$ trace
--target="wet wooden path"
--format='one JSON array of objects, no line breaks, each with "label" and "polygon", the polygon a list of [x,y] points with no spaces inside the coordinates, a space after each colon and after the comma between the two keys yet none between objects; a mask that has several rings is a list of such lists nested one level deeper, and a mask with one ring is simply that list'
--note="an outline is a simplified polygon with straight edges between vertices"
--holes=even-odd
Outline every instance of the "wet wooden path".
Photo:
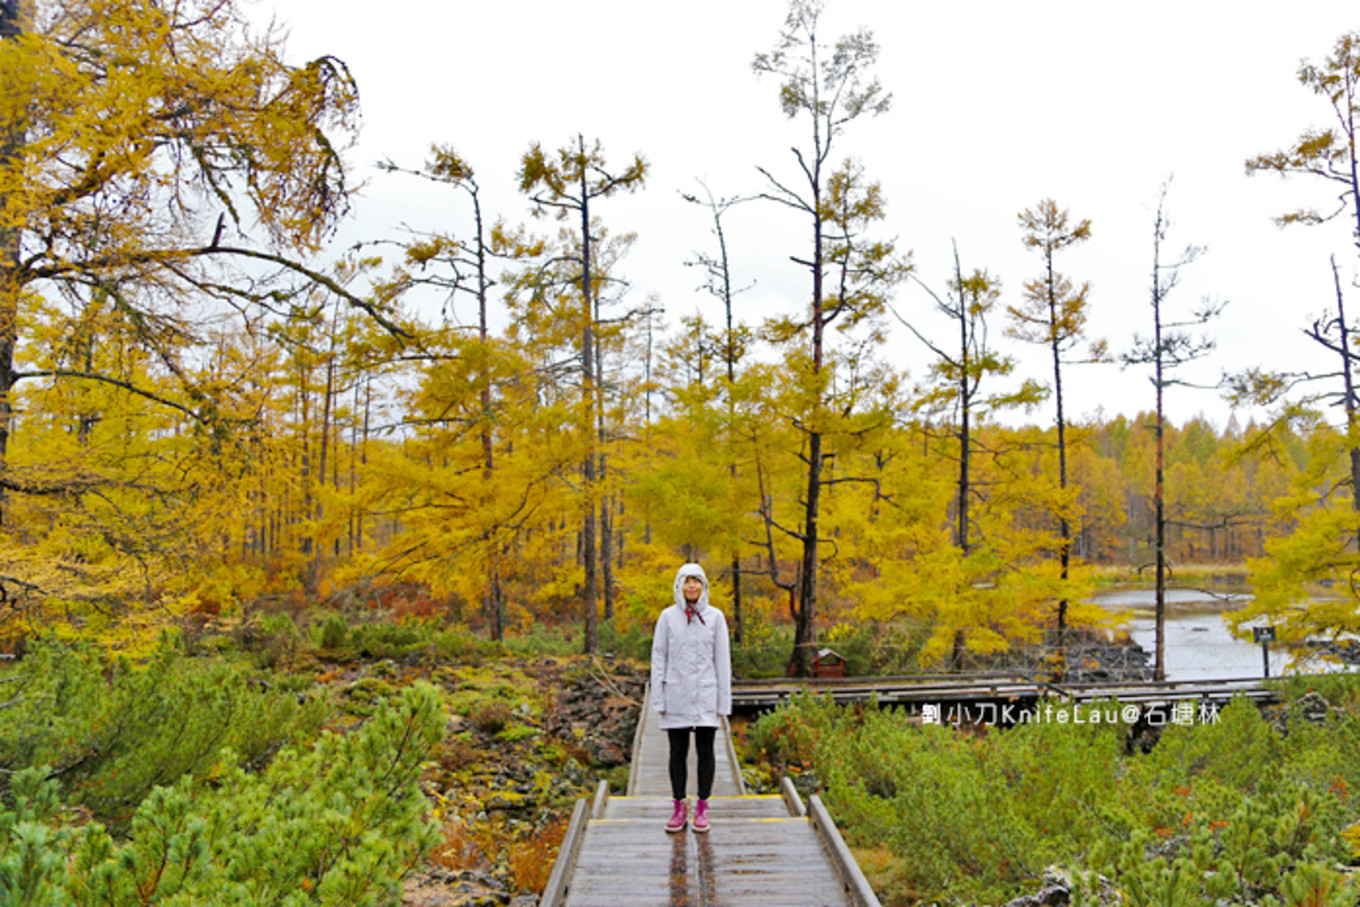
[{"label": "wet wooden path", "polygon": [[[828,905],[843,907],[879,907],[876,899],[817,796],[811,797],[807,808],[786,779],[780,795],[747,795],[727,726],[718,734],[715,785],[710,801],[711,831],[668,834],[663,827],[672,810],[667,768],[668,744],[645,700],[635,735],[627,795],[611,798],[603,781],[593,801],[579,800],[539,907],[722,907]],[[689,770],[691,802],[694,795],[695,757],[691,746]]]}]

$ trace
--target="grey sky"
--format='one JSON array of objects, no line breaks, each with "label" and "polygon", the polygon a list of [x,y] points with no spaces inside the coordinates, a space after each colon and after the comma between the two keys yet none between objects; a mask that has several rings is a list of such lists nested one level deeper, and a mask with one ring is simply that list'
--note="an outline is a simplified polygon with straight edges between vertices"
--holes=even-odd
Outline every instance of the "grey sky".
[{"label": "grey sky", "polygon": [[[1205,243],[1210,251],[1186,271],[1170,307],[1185,312],[1207,294],[1231,302],[1215,329],[1219,349],[1186,377],[1213,381],[1221,371],[1256,363],[1291,369],[1329,365],[1300,333],[1308,317],[1333,303],[1328,256],[1335,251],[1349,284],[1358,264],[1345,224],[1277,230],[1270,217],[1303,205],[1329,207],[1337,192],[1319,181],[1244,175],[1245,158],[1288,145],[1307,126],[1329,125],[1330,108],[1295,80],[1300,59],[1322,60],[1343,32],[1360,28],[1354,3],[1319,0],[1298,13],[1256,2],[902,2],[831,0],[824,25],[826,40],[863,25],[873,30],[883,50],[878,74],[895,99],[891,113],[850,125],[836,155],[854,155],[883,186],[889,207],[883,231],[913,252],[919,278],[942,290],[957,242],[965,270],[984,267],[1004,281],[1003,301],[1014,301],[1041,263],[1021,246],[1016,214],[1047,196],[1093,223],[1093,239],[1058,262],[1069,277],[1093,283],[1090,331],[1120,350],[1147,327],[1152,218],[1159,185],[1172,172],[1170,247]],[[272,7],[290,28],[293,59],[329,52],[348,62],[360,86],[366,126],[351,159],[368,186],[339,242],[396,236],[400,224],[457,230],[467,217],[464,198],[372,167],[381,157],[418,167],[432,142],[450,143],[477,168],[488,211],[516,224],[530,218],[513,178],[520,156],[533,139],[556,148],[580,131],[621,165],[636,151],[652,163],[648,187],[636,197],[607,201],[598,211],[613,230],[640,234],[623,270],[637,299],[656,292],[672,320],[699,309],[718,315],[682,261],[710,243],[707,214],[679,199],[702,176],[718,194],[753,194],[764,188],[756,164],[793,179],[792,145],[805,143],[803,126],[781,116],[775,83],[751,73],[752,56],[773,47],[787,7],[783,0],[691,0],[683,4],[641,4],[627,0],[359,4],[320,0],[258,0],[261,17]],[[787,258],[805,252],[804,226],[778,206],[754,202],[728,215],[732,263],[739,280],[757,282],[739,301],[750,324],[806,300],[805,273]],[[1071,415],[1133,413],[1152,403],[1145,373],[1106,366],[1074,370],[1067,391]],[[1221,424],[1228,410],[1213,392],[1176,390],[1168,411],[1178,421],[1202,411]],[[886,352],[895,363],[919,374],[929,358],[921,345],[901,332]],[[896,307],[932,331],[927,295],[904,285]],[[1046,376],[1043,351],[1016,346],[1025,374]]]}]

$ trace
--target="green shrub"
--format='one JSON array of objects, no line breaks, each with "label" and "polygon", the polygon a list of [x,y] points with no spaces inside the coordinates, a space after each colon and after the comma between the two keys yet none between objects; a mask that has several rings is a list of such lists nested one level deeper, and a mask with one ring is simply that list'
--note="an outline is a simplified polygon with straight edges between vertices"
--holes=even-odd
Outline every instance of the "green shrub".
[{"label": "green shrub", "polygon": [[293,667],[303,648],[304,637],[295,620],[289,613],[266,614],[259,619],[257,631],[249,648],[255,652],[260,667],[268,669]]},{"label": "green shrub", "polygon": [[15,704],[0,711],[0,794],[10,772],[47,764],[66,800],[89,810],[102,821],[122,826],[154,786],[173,784],[184,774],[202,774],[217,763],[221,749],[230,748],[245,764],[259,764],[284,744],[312,737],[329,711],[328,704],[311,696],[303,702],[275,678],[220,660],[186,659],[171,648],[163,648],[142,668],[123,663],[109,665],[91,648],[39,642],[12,672]]},{"label": "green shrub", "polygon": [[156,788],[135,811],[127,840],[115,840],[100,823],[72,827],[55,818],[56,786],[43,769],[29,769],[13,777],[8,808],[0,807],[0,903],[35,905],[234,905],[329,905],[351,907],[392,903],[398,896],[400,879],[435,846],[437,838],[419,782],[421,764],[441,736],[444,722],[436,690],[424,684],[409,688],[357,731],[346,735],[324,734],[311,749],[285,748],[263,773],[253,774],[236,767],[234,757],[210,786],[185,776],[174,785]]},{"label": "green shrub", "polygon": [[420,622],[407,621],[402,623],[379,622],[362,624],[351,629],[349,636],[349,645],[358,655],[369,658],[386,658],[399,659],[412,652],[429,647],[434,633],[432,628]]},{"label": "green shrub", "polygon": [[619,631],[613,621],[602,621],[599,627],[598,642],[598,651],[619,657],[645,662],[650,660],[654,624],[636,620],[624,630]]},{"label": "green shrub", "polygon": [[978,734],[938,725],[916,726],[899,713],[868,705],[836,706],[826,697],[797,696],[753,722],[747,741],[774,773],[799,771],[821,783],[824,798],[850,844],[890,853],[893,896],[909,903],[967,904],[1003,902],[1037,889],[1043,868],[1057,863],[1074,871],[1074,904],[1101,904],[1101,887],[1121,890],[1127,905],[1197,905],[1219,903],[1326,905],[1355,903],[1357,885],[1329,868],[1354,863],[1355,852],[1342,833],[1360,820],[1360,804],[1352,793],[1360,786],[1360,717],[1353,708],[1317,724],[1303,719],[1291,704],[1288,735],[1282,738],[1253,703],[1241,698],[1223,710],[1217,722],[1167,726],[1152,753],[1125,755],[1125,725],[1089,721],[1090,712],[1113,710],[1086,706],[1086,722],[1057,721],[1058,705],[1046,719]]},{"label": "green shrub", "polygon": [[815,758],[819,741],[823,736],[834,732],[842,713],[829,694],[821,695],[796,693],[771,711],[765,713],[752,725],[748,735],[748,745],[762,758],[782,768],[810,766]]},{"label": "green shrub", "polygon": [[435,652],[441,657],[448,660],[458,660],[478,662],[483,659],[497,655],[502,647],[492,640],[482,638],[461,627],[454,627],[434,634],[432,644]]},{"label": "green shrub", "polygon": [[533,658],[545,656],[562,657],[579,653],[582,647],[581,638],[575,625],[552,626],[536,624],[526,631],[511,634],[507,633],[503,642],[504,649],[507,653],[524,658]]},{"label": "green shrub", "polygon": [[349,627],[344,618],[336,614],[330,614],[315,631],[315,642],[318,648],[329,653],[340,653],[347,648],[349,637]]},{"label": "green shrub", "polygon": [[1292,702],[1300,698],[1308,692],[1315,691],[1333,705],[1360,704],[1360,674],[1349,672],[1337,672],[1322,674],[1292,675],[1267,681],[1267,685],[1273,687],[1285,701]]},{"label": "green shrub", "polygon": [[734,676],[746,678],[767,678],[784,676],[793,644],[793,628],[788,625],[780,625],[752,616],[746,619],[743,629],[743,643],[732,647],[732,664]]}]

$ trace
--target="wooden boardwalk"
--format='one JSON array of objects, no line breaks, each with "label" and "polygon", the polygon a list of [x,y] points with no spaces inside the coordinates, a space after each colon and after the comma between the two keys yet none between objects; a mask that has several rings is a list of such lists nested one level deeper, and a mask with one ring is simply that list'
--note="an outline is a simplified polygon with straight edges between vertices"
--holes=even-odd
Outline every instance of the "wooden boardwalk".
[{"label": "wooden boardwalk", "polygon": [[[878,907],[878,903],[817,797],[811,797],[811,816],[787,780],[782,795],[747,796],[727,726],[718,735],[714,791],[710,799],[711,831],[668,834],[663,827],[672,810],[667,765],[668,743],[645,700],[635,737],[627,796],[611,798],[603,781],[593,802],[579,801],[539,907],[720,907],[828,905],[839,907]],[[695,775],[694,752],[691,746],[689,779],[692,800]]]},{"label": "wooden boardwalk", "polygon": [[736,709],[755,710],[773,707],[797,694],[830,695],[838,704],[875,699],[882,705],[902,707],[917,715],[923,705],[936,705],[944,715],[956,706],[967,712],[979,712],[978,706],[1003,706],[1032,707],[1045,700],[1086,704],[1114,699],[1123,704],[1158,707],[1189,700],[1223,705],[1238,695],[1259,703],[1276,702],[1276,693],[1259,678],[1244,678],[1157,682],[1153,681],[1061,683],[1007,675],[924,675],[899,677],[741,680],[733,683],[733,704]]},{"label": "wooden boardwalk", "polygon": [[[670,798],[669,768],[669,746],[666,733],[657,726],[657,716],[644,699],[638,726],[635,732],[627,793],[627,797],[661,797]],[[729,727],[724,723],[715,740],[716,759],[713,797],[731,797],[744,795],[746,790],[741,776],[739,762],[734,751]],[[697,795],[697,757],[692,738],[688,762],[688,781],[687,792],[692,799]]]}]

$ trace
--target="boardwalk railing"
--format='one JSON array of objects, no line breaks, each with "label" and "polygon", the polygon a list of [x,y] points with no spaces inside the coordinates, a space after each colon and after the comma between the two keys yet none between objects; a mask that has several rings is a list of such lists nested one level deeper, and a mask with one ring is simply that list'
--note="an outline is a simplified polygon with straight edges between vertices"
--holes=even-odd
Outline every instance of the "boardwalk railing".
[{"label": "boardwalk railing", "polygon": [[829,852],[854,907],[881,907],[877,898],[818,795],[814,794],[809,797],[809,818]]},{"label": "boardwalk railing", "polygon": [[583,839],[588,819],[586,801],[584,798],[577,800],[555,863],[539,903],[539,907],[560,907],[564,902],[571,871]]},{"label": "boardwalk railing", "polygon": [[714,788],[710,801],[713,825],[708,833],[667,834],[662,827],[672,808],[666,768],[667,741],[645,700],[634,737],[627,796],[611,797],[606,783],[601,782],[592,801],[577,801],[540,907],[685,907],[689,905],[781,905],[836,905],[840,907],[878,907],[879,902],[819,798],[812,796],[808,810],[788,778],[782,779],[778,796],[747,795],[729,728],[724,724],[723,754],[717,761]]},{"label": "boardwalk railing", "polygon": [[1165,703],[1190,699],[1222,702],[1239,695],[1258,702],[1275,701],[1276,694],[1258,678],[1234,678],[1205,680],[1060,683],[1015,675],[925,675],[921,676],[746,680],[733,683],[733,706],[750,709],[770,708],[797,694],[829,695],[837,702],[864,701],[874,697],[883,705],[945,704],[966,702],[1039,700],[1052,698],[1073,703],[1112,699],[1127,703]]}]

